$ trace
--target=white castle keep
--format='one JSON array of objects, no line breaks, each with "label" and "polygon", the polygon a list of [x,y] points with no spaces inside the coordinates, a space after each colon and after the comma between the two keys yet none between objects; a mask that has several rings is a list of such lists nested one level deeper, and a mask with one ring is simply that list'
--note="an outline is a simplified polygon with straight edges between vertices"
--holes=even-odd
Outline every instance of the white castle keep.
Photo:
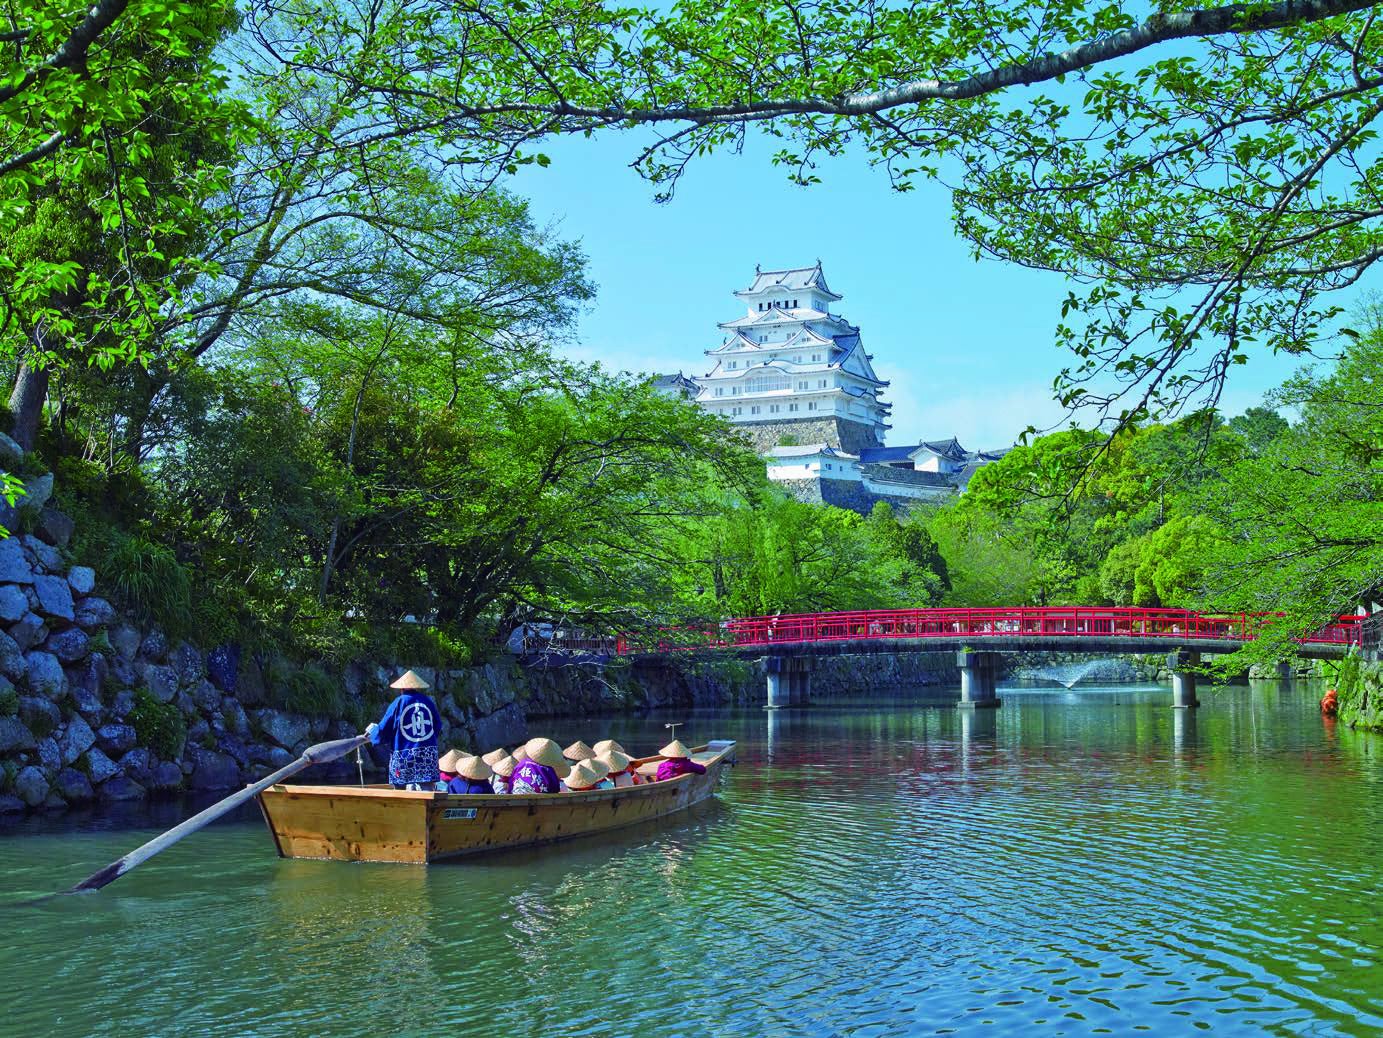
[{"label": "white castle keep", "polygon": [[884,446],[891,406],[882,397],[888,383],[877,376],[858,329],[832,308],[843,298],[828,287],[819,261],[812,267],[772,271],[757,270],[752,284],[733,294],[747,306],[744,315],[718,325],[725,335],[721,344],[704,352],[714,366],[703,377],[657,376],[658,390],[684,396],[733,423],[764,455],[768,476],[787,485],[800,496],[866,512],[878,499],[901,505],[949,496],[962,490],[976,468],[1003,455],[1004,451],[968,452],[954,439],[897,447]]}]

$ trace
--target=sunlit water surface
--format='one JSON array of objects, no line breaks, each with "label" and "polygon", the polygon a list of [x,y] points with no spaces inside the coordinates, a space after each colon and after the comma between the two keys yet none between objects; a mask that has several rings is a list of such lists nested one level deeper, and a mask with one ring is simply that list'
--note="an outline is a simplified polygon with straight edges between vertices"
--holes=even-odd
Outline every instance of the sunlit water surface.
[{"label": "sunlit water surface", "polygon": [[[801,1035],[1193,1033],[1369,1034],[1383,1030],[1383,798],[1383,739],[1334,729],[1317,715],[1314,689],[1264,685],[1209,694],[1199,712],[1173,712],[1167,690],[1003,691],[1004,707],[990,715],[911,705],[694,716],[687,737],[740,739],[740,756],[716,803],[669,823],[551,849],[428,868],[278,860],[255,812],[209,828],[97,895],[15,904],[69,884],[177,819],[187,804],[131,816],[29,821],[0,834],[0,975],[8,992],[0,1029],[5,1035]],[[559,738],[614,736],[644,752],[662,743],[661,719],[550,725]]]}]

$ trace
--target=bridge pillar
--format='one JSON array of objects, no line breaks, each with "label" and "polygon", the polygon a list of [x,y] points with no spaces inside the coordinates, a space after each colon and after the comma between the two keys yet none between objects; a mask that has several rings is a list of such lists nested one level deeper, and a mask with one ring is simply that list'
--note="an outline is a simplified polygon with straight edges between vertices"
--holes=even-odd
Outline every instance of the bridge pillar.
[{"label": "bridge pillar", "polygon": [[1198,707],[1199,703],[1196,694],[1196,675],[1193,668],[1200,663],[1200,652],[1187,650],[1180,650],[1167,656],[1167,663],[1171,673],[1173,700],[1172,706],[1178,709]]},{"label": "bridge pillar", "polygon": [[781,657],[768,657],[766,661],[766,681],[767,687],[766,708],[773,709],[801,705],[803,701],[803,674],[801,666],[804,661]]},{"label": "bridge pillar", "polygon": [[998,654],[993,652],[978,652],[964,650],[957,652],[957,665],[961,673],[961,696],[958,706],[962,708],[996,708],[1001,704],[996,694],[996,674],[998,666]]},{"label": "bridge pillar", "polygon": [[1285,683],[1292,683],[1295,678],[1295,668],[1293,664],[1287,661],[1283,661],[1276,664],[1276,679]]},{"label": "bridge pillar", "polygon": [[767,690],[766,703],[766,709],[777,709],[789,705],[789,690],[785,687],[790,676],[773,670],[772,664],[780,662],[776,659],[769,658],[769,669],[766,675]]},{"label": "bridge pillar", "polygon": [[810,698],[810,660],[805,658],[798,658],[791,661],[790,703],[794,706],[805,706],[809,704]]}]

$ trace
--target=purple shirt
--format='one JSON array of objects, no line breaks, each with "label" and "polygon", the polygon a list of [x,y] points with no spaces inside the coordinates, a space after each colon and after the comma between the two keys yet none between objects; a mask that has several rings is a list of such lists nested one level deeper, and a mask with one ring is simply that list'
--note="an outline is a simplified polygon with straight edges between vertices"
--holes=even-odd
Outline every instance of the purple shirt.
[{"label": "purple shirt", "polygon": [[562,786],[555,770],[531,760],[526,760],[519,763],[511,777],[511,792],[515,794],[530,793],[559,793]]},{"label": "purple shirt", "polygon": [[663,761],[659,766],[656,775],[656,781],[663,781],[687,774],[706,774],[706,767],[687,758],[671,758]]},{"label": "purple shirt", "polygon": [[469,779],[458,775],[450,780],[448,784],[448,792],[452,794],[489,794],[493,792],[491,785],[485,781]]}]

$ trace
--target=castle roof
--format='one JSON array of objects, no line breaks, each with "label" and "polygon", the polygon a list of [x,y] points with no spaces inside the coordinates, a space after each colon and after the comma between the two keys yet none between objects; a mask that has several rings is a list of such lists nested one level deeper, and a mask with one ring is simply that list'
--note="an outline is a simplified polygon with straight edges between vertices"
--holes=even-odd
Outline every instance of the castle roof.
[{"label": "castle roof", "polygon": [[824,457],[839,458],[852,461],[859,460],[856,455],[849,454],[822,442],[808,445],[776,446],[766,451],[764,457],[779,458],[796,458],[820,456]]},{"label": "castle roof", "polygon": [[674,389],[681,388],[698,389],[697,384],[680,371],[674,374],[655,374],[652,379],[652,386],[659,389]]},{"label": "castle roof", "polygon": [[801,290],[813,290],[833,300],[838,300],[843,297],[832,292],[826,284],[819,259],[815,266],[768,271],[756,270],[755,280],[747,289],[736,291],[735,295],[742,298],[759,295],[776,290],[796,291]]}]

